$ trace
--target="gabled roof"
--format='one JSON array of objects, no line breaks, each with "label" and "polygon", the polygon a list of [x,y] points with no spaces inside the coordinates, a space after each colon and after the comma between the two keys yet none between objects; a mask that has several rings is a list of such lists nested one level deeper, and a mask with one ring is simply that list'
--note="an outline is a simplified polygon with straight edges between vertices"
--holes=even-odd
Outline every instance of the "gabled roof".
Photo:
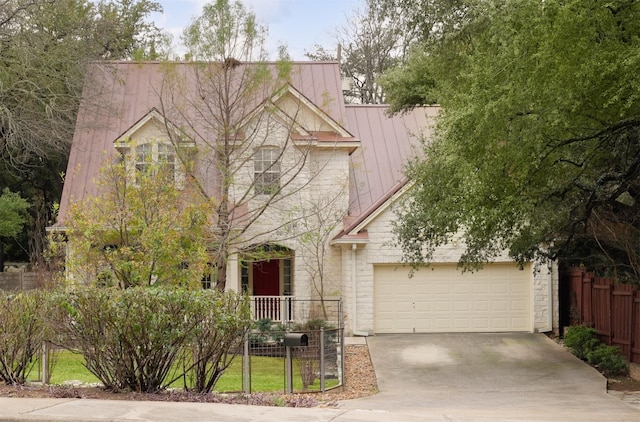
[{"label": "gabled roof", "polygon": [[[360,145],[358,140],[344,127],[327,114],[322,108],[315,104],[288,82],[272,96],[264,101],[244,118],[244,123],[248,122],[268,108],[271,108],[271,113],[285,123],[292,129],[291,137],[294,141],[304,141],[304,145],[309,145],[309,141],[314,146],[318,147],[347,148],[353,151]],[[289,114],[277,104],[287,97],[291,97],[314,115],[318,117],[324,124],[326,130],[315,130],[305,126],[294,117]]]},{"label": "gabled roof", "polygon": [[172,123],[165,119],[165,117],[154,107],[145,115],[131,127],[118,137],[114,142],[116,149],[122,148],[126,148],[130,146],[130,139],[135,136],[137,132],[141,130],[146,125],[150,123],[156,123],[163,127],[165,127],[176,134],[178,139],[183,142],[190,144],[194,144],[194,141],[186,141],[183,136],[179,136],[181,133],[180,129]]},{"label": "gabled roof", "polygon": [[[116,154],[116,140],[135,132],[138,125],[143,125],[153,119],[162,119],[158,114],[162,107],[161,94],[166,78],[167,71],[182,75],[189,81],[185,86],[195,82],[192,69],[208,64],[186,62],[165,64],[161,62],[96,62],[88,67],[81,104],[79,109],[60,206],[58,224],[64,220],[69,203],[99,194],[95,183],[106,156]],[[344,128],[346,120],[338,62],[294,62],[289,80],[292,90],[298,98],[322,111],[323,118],[346,136],[338,140],[347,142],[350,135]],[[206,179],[211,185],[204,188],[213,189],[216,183],[216,175],[207,173]],[[175,127],[187,126],[175,116],[167,116]],[[258,106],[266,98],[255,98],[255,103],[249,110]],[[308,132],[303,136],[315,136],[320,143],[323,136]],[[197,121],[197,116],[191,115],[192,121]],[[270,68],[275,69],[275,64],[269,64]],[[244,67],[253,63],[243,63]]]},{"label": "gabled roof", "polygon": [[[344,105],[338,62],[293,62],[290,82],[262,98],[255,98],[245,117],[268,105],[274,107],[276,117],[290,124],[295,130],[291,135],[294,142],[312,142],[316,147],[346,148],[351,152],[349,220],[342,235],[365,238],[360,232],[364,226],[401,193],[407,182],[403,174],[403,168],[408,159],[416,154],[421,136],[430,137],[438,107],[417,108],[405,115],[387,116],[388,107],[379,105]],[[186,124],[177,116],[165,117],[159,110],[163,110],[161,96],[167,70],[184,75],[188,83],[196,83],[190,70],[203,63],[117,62],[99,62],[89,66],[75,130],[61,202],[58,224],[63,221],[69,203],[99,194],[95,182],[106,155],[115,154],[118,146],[146,125],[153,122],[184,134],[182,127]],[[292,119],[285,101],[288,95],[321,122],[315,127],[306,127]],[[205,189],[213,189],[217,181],[215,172],[207,169]]]},{"label": "gabled roof", "polygon": [[387,208],[407,190],[409,181],[402,172],[408,160],[420,153],[421,140],[428,140],[432,135],[438,110],[437,106],[416,108],[406,114],[388,116],[389,107],[385,105],[347,105],[346,110],[349,128],[360,140],[362,146],[351,155],[349,219],[346,220],[343,231],[335,237],[333,241],[352,241],[356,243],[366,237],[363,231],[368,223]]}]

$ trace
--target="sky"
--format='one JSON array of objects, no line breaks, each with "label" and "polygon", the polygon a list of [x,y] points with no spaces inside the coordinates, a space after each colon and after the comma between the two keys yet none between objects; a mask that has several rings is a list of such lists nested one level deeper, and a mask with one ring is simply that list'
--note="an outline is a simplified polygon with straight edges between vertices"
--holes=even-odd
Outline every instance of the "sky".
[{"label": "sky", "polygon": [[[274,59],[277,45],[282,44],[286,45],[290,56],[295,60],[305,60],[304,51],[314,51],[314,44],[321,45],[331,52],[336,50],[336,42],[333,35],[338,27],[346,23],[346,17],[364,0],[242,0],[246,7],[254,11],[258,20],[267,26],[269,31],[267,46]],[[175,44],[179,39],[183,29],[191,22],[192,18],[200,15],[203,6],[207,0],[158,0],[164,10],[164,14],[154,14],[153,19],[157,25],[173,35]]]}]

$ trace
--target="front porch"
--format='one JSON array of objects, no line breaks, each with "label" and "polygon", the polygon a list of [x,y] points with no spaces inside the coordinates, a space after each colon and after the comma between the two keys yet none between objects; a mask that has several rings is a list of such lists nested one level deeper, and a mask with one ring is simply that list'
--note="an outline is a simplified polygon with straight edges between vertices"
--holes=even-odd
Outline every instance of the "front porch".
[{"label": "front porch", "polygon": [[314,319],[321,319],[337,327],[342,327],[342,302],[340,298],[310,299],[298,298],[294,296],[249,296],[252,315],[256,321],[264,319],[270,319],[273,323],[288,324],[305,322]]}]

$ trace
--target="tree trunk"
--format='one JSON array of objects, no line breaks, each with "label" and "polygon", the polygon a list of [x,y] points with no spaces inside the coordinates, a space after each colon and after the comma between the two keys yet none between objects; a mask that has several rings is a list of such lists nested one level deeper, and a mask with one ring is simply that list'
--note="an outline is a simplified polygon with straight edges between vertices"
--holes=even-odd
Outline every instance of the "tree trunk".
[{"label": "tree trunk", "polygon": [[0,272],[4,272],[5,257],[4,252],[4,241],[1,237],[0,240]]}]

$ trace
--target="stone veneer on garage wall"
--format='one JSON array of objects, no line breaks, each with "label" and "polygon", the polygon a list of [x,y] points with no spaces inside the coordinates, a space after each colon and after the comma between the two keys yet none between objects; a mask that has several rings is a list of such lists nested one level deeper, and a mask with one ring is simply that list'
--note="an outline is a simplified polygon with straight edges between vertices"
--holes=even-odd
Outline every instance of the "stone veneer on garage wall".
[{"label": "stone veneer on garage wall", "polygon": [[[366,226],[368,234],[368,243],[358,245],[356,257],[357,261],[357,328],[360,333],[374,334],[374,264],[387,264],[400,263],[402,255],[400,250],[389,245],[393,238],[391,231],[391,221],[396,217],[390,206]],[[533,265],[532,301],[533,311],[533,330],[541,332],[553,331],[557,333],[559,324],[558,299],[558,275],[557,266],[554,262],[551,266],[545,264]],[[348,317],[347,332],[352,332],[351,319],[352,306],[351,291],[351,245],[343,245],[343,295],[346,313]],[[462,252],[462,246],[455,241],[436,252],[433,262],[442,263],[456,263],[459,259]],[[506,255],[495,260],[495,262],[512,262]],[[553,309],[549,310],[550,298]],[[549,319],[550,311],[552,319],[551,326]]]}]

